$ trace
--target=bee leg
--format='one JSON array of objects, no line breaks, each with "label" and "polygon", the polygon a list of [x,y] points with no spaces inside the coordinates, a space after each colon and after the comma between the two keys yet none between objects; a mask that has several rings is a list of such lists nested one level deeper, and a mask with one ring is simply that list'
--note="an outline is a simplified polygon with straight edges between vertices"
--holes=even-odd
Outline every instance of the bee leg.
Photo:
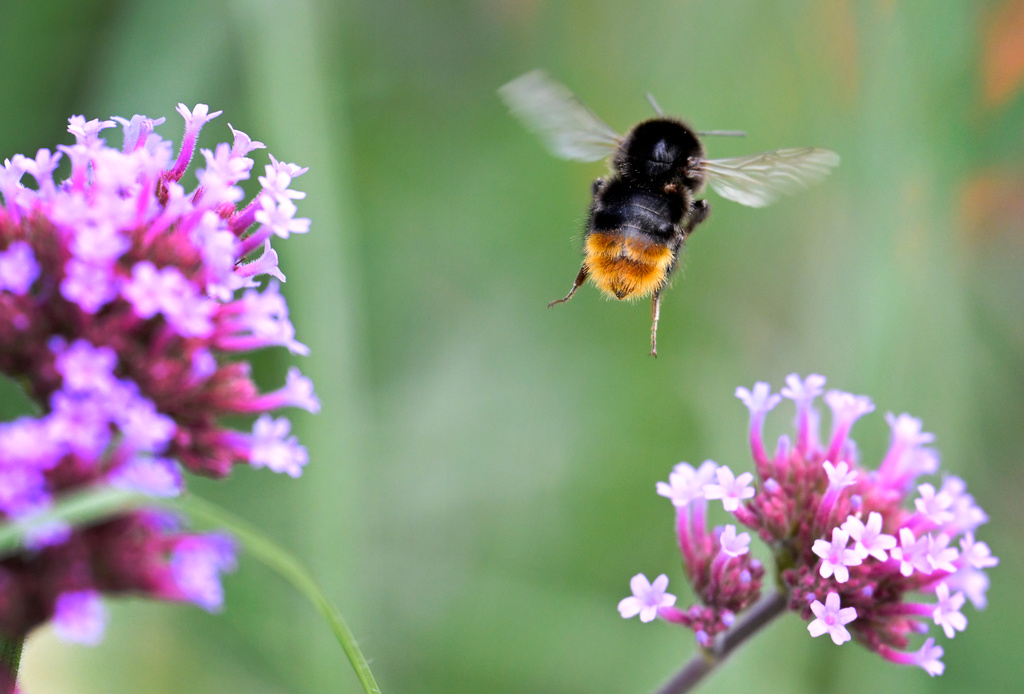
[{"label": "bee leg", "polygon": [[592,196],[596,196],[605,186],[605,182],[602,178],[598,178],[593,181],[592,186]]},{"label": "bee leg", "polygon": [[690,210],[688,222],[686,226],[686,236],[694,231],[696,227],[708,218],[710,211],[710,205],[707,200],[698,200],[693,203]]},{"label": "bee leg", "polygon": [[661,302],[660,290],[653,292],[652,299],[652,317],[651,340],[651,356],[657,358],[657,349],[656,344],[657,328],[660,315],[660,300]]},{"label": "bee leg", "polygon": [[710,212],[710,203],[706,200],[699,200],[694,203],[694,226],[701,223],[706,220]]},{"label": "bee leg", "polygon": [[564,298],[552,301],[548,305],[549,308],[557,304],[567,302],[575,293],[580,286],[584,283],[588,276],[588,270],[586,265],[584,264],[581,268],[570,291]]}]

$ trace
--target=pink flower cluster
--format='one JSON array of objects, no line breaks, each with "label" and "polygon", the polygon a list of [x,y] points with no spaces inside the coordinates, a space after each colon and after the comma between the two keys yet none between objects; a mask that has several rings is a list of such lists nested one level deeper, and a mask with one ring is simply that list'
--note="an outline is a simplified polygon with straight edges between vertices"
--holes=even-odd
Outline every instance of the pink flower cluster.
[{"label": "pink flower cluster", "polygon": [[[308,231],[309,220],[296,218],[294,201],[305,196],[289,186],[306,169],[271,158],[257,195],[245,205],[239,182],[248,178],[254,162],[246,155],[264,146],[232,127],[233,141],[202,152],[206,167],[194,172],[199,185],[187,190],[182,183],[203,125],[220,114],[201,104],[191,110],[179,104],[186,128],[178,151],[153,131],[164,119],[116,118],[123,128],[123,147],[109,148],[99,134],[116,123],[73,117],[68,122],[76,143],[3,161],[0,180],[0,370],[20,383],[40,413],[0,424],[0,519],[29,521],[66,493],[95,485],[118,485],[153,495],[177,495],[184,485],[179,464],[198,474],[222,478],[238,462],[298,477],[308,455],[290,431],[289,420],[268,413],[281,407],[320,408],[310,381],[293,368],[281,389],[261,394],[250,376],[249,362],[230,359],[234,354],[278,345],[303,355],[307,347],[297,342],[278,283],[283,280],[270,239]],[[0,560],[0,635],[20,640],[35,626],[53,618],[57,632],[72,640],[96,642],[106,621],[99,593],[135,593],[166,600],[189,601],[214,611],[223,603],[220,573],[235,566],[231,540],[219,534],[187,534],[165,513],[142,510],[85,529],[36,522],[26,550]],[[258,415],[250,432],[227,428],[220,420],[229,415]],[[70,169],[67,179],[57,183],[53,175],[65,157]],[[255,277],[273,277],[262,289]]]},{"label": "pink flower cluster", "polygon": [[[929,446],[934,436],[922,431],[920,421],[908,415],[886,415],[892,432],[891,444],[877,471],[864,469],[849,433],[856,420],[875,409],[869,398],[836,391],[824,392],[825,378],[815,374],[803,379],[791,374],[780,394],[773,394],[767,382],[735,391],[751,412],[749,436],[758,482],[749,471],[736,476],[729,468],[707,461],[697,470],[683,462],[676,466],[667,483],[658,482],[658,493],[671,499],[677,511],[677,534],[687,577],[701,603],[684,611],[674,607],[675,597],[665,593],[667,581],[621,602],[620,611],[627,617],[636,602],[661,618],[693,628],[702,647],[732,624],[736,613],[759,598],[763,568],[747,554],[748,533],[737,534],[733,525],[708,531],[706,523],[707,499],[719,499],[736,520],[758,534],[770,547],[781,584],[789,593],[789,608],[800,614],[813,637],[828,633],[836,645],[855,639],[892,662],[920,666],[932,676],[943,673],[942,648],[930,637],[916,650],[908,650],[913,636],[927,632],[930,620],[950,639],[968,623],[961,610],[967,599],[978,609],[985,607],[988,579],[984,570],[999,563],[984,542],[975,540],[974,531],[988,519],[959,478],[947,475],[938,487],[918,478],[939,472],[938,454]],[[785,397],[796,403],[796,440],[781,436],[772,456],[767,453],[761,434],[764,418]],[[823,442],[819,437],[819,415],[813,403],[821,395],[833,414],[831,433]]]},{"label": "pink flower cluster", "polygon": [[[737,510],[741,500],[753,497],[753,488],[748,486],[754,475],[744,472],[737,479],[727,467],[719,467],[710,459],[696,469],[686,463],[678,463],[670,474],[668,483],[658,482],[657,493],[671,500],[676,509],[676,530],[686,576],[700,602],[683,611],[673,605],[676,599],[658,604],[657,617],[686,626],[694,631],[701,646],[708,647],[715,636],[732,625],[736,614],[749,606],[759,598],[764,569],[763,565],[749,554],[750,534],[738,533],[735,524],[709,530],[707,526],[707,500],[720,499],[728,510]],[[630,597],[619,604],[620,613],[625,617],[631,616],[623,609]],[[661,586],[662,592],[668,586],[666,578]]]}]

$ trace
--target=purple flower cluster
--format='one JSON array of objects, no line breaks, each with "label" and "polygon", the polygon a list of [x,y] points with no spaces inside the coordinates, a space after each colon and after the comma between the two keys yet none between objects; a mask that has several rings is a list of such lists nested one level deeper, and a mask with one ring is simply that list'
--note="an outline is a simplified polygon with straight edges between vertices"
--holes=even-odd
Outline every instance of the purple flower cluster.
[{"label": "purple flower cluster", "polygon": [[[0,370],[20,383],[40,413],[0,424],[0,519],[30,521],[66,493],[95,485],[116,485],[153,495],[174,496],[184,488],[180,465],[197,474],[223,478],[239,462],[298,477],[308,454],[291,433],[288,419],[271,417],[269,411],[291,406],[315,412],[320,408],[310,381],[293,368],[279,391],[259,393],[246,361],[230,359],[233,354],[279,345],[301,355],[309,350],[297,341],[278,282],[283,280],[270,239],[308,231],[309,220],[295,217],[295,200],[305,196],[289,187],[306,169],[270,158],[257,195],[245,205],[239,182],[249,178],[254,161],[246,155],[264,146],[232,127],[233,141],[202,152],[206,166],[194,172],[199,185],[188,191],[181,181],[193,156],[201,127],[220,114],[201,104],[191,111],[179,104],[186,126],[179,151],[153,131],[165,119],[114,119],[123,126],[123,148],[109,148],[99,134],[115,122],[69,118],[75,144],[3,161],[0,181]],[[222,534],[186,534],[167,513],[139,510],[85,529],[35,522],[25,551],[0,561],[0,635],[21,639],[35,626],[53,618],[58,634],[90,644],[101,637],[105,620],[100,594],[129,592],[167,600],[188,601],[214,611],[223,603],[219,572],[234,569],[234,547]],[[229,415],[258,415],[250,432],[228,429],[220,421]],[[54,173],[65,156],[71,167],[67,179],[56,183]],[[262,274],[273,277],[262,289],[255,279]]]},{"label": "purple flower cluster", "polygon": [[[934,436],[922,431],[920,421],[908,415],[886,415],[892,432],[891,444],[877,471],[860,466],[858,449],[848,434],[856,420],[875,409],[869,398],[838,391],[824,392],[825,378],[815,374],[803,379],[791,374],[780,394],[773,394],[767,382],[735,391],[751,412],[749,436],[758,482],[749,471],[736,477],[730,469],[707,460],[698,470],[683,462],[656,489],[673,502],[677,512],[677,531],[685,571],[701,603],[684,611],[674,607],[675,597],[665,593],[667,579],[652,589],[643,576],[634,577],[634,595],[620,602],[619,610],[627,618],[647,607],[649,614],[693,628],[702,647],[732,624],[737,612],[759,599],[763,567],[747,553],[748,533],[737,534],[733,525],[707,530],[707,499],[721,499],[725,510],[761,537],[771,549],[781,584],[789,594],[789,608],[800,614],[813,637],[828,633],[836,645],[854,639],[895,663],[921,666],[932,676],[943,673],[942,648],[930,637],[916,650],[908,650],[912,636],[927,633],[930,620],[950,639],[968,623],[961,610],[967,599],[978,609],[985,607],[988,579],[983,570],[998,564],[985,542],[975,540],[974,530],[988,519],[959,478],[947,475],[938,487],[918,479],[939,471],[938,454],[929,446]],[[796,440],[781,436],[773,454],[768,455],[761,435],[764,418],[785,397],[796,403]],[[819,415],[813,403],[821,394],[832,412],[832,429],[827,441],[819,440]]]}]

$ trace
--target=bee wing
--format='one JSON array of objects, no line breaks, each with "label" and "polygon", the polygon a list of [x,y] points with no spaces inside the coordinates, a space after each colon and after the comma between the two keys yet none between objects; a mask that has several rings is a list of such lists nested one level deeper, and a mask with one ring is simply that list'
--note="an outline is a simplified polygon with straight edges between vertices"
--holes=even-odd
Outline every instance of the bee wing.
[{"label": "bee wing", "polygon": [[538,133],[551,153],[562,158],[583,161],[596,161],[609,156],[621,142],[621,137],[588,108],[567,88],[549,77],[543,71],[537,70],[523,75],[499,88],[499,95],[511,111],[530,129]]},{"label": "bee wing", "polygon": [[703,167],[708,185],[722,197],[750,207],[764,207],[778,199],[781,195],[794,193],[821,181],[840,163],[840,157],[832,151],[818,148],[794,148],[771,151],[742,157],[704,160]]}]

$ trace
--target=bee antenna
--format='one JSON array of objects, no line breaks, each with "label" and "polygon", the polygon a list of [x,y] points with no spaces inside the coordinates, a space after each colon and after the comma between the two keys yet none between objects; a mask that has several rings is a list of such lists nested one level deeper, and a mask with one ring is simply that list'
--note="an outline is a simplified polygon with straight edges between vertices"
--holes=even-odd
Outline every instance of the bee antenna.
[{"label": "bee antenna", "polygon": [[664,115],[663,112],[651,93],[647,93],[646,97],[653,109],[659,117]]},{"label": "bee antenna", "polygon": [[708,131],[698,131],[698,135],[702,137],[709,136],[721,136],[744,137],[746,136],[746,132],[737,130],[712,130]]}]

